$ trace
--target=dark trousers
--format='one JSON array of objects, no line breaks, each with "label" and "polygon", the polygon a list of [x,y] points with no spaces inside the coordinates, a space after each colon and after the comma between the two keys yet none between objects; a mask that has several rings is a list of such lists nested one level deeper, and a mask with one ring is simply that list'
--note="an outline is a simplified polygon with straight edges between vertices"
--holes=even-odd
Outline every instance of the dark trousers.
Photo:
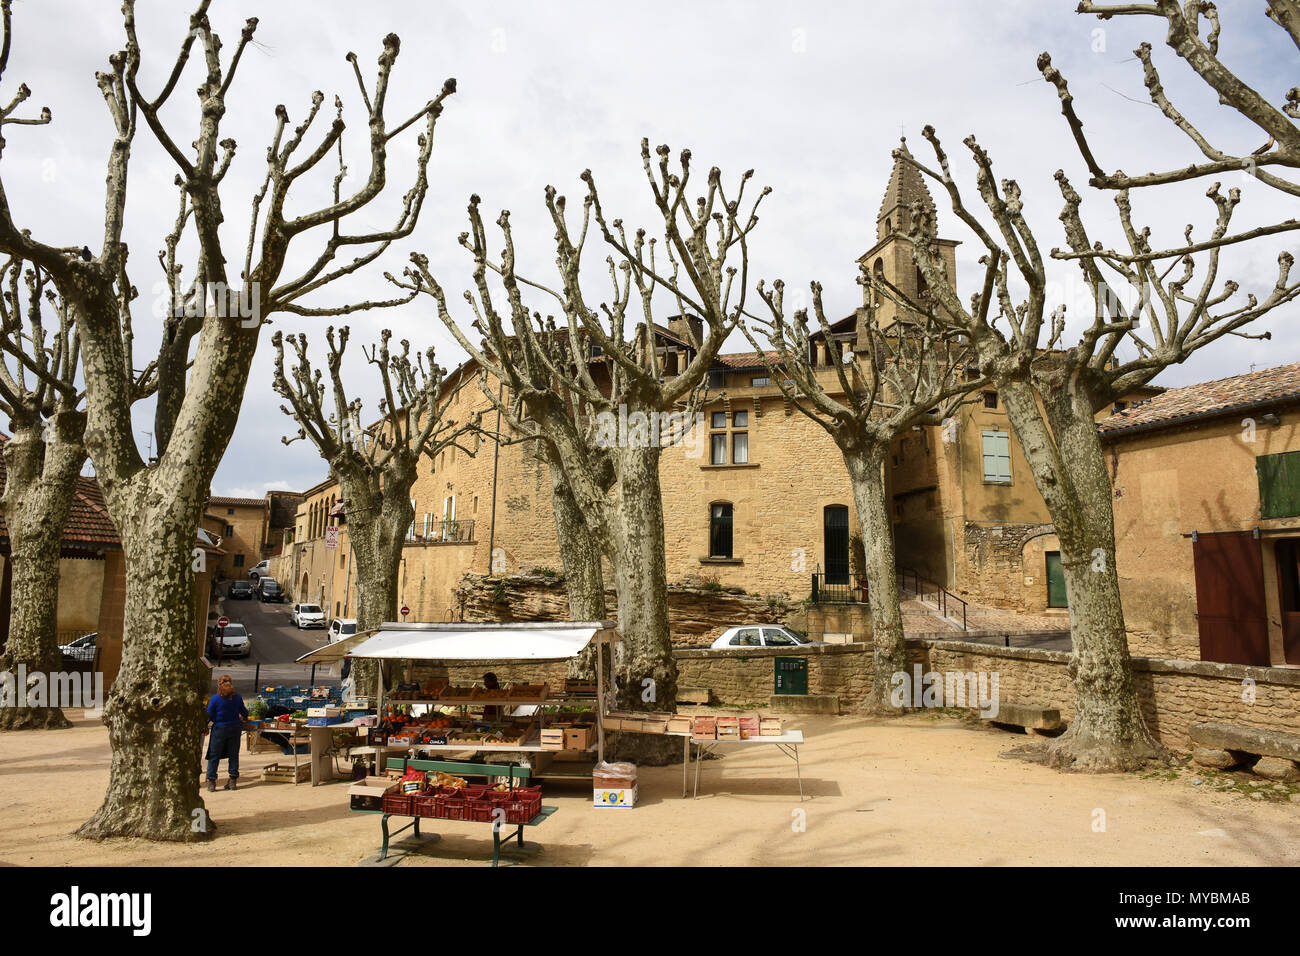
[{"label": "dark trousers", "polygon": [[242,727],[239,723],[213,725],[210,733],[207,757],[207,779],[214,782],[217,778],[220,759],[227,759],[229,778],[237,779],[239,775],[239,752]]}]

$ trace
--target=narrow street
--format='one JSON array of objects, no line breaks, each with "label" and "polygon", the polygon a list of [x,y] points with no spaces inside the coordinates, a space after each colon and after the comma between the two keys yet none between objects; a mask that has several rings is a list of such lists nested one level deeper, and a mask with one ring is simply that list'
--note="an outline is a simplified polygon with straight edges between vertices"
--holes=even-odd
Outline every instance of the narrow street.
[{"label": "narrow street", "polygon": [[327,633],[325,629],[299,629],[290,622],[290,604],[264,604],[257,600],[230,600],[223,597],[220,605],[224,614],[233,622],[243,623],[250,635],[253,653],[247,658],[237,658],[214,665],[212,691],[218,674],[230,673],[239,692],[250,698],[259,686],[286,684],[338,684],[338,666],[318,667],[313,681],[311,667],[294,663],[298,657],[326,643]]}]

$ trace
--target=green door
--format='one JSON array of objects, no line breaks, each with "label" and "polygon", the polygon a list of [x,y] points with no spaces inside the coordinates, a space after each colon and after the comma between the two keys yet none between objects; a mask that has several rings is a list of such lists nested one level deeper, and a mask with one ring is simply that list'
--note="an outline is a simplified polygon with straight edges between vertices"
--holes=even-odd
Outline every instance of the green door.
[{"label": "green door", "polygon": [[806,695],[808,691],[807,658],[788,658],[780,657],[775,659],[775,674],[774,693],[780,695]]},{"label": "green door", "polygon": [[1046,552],[1046,568],[1048,587],[1048,608],[1066,608],[1068,605],[1065,582],[1061,561],[1060,552]]}]

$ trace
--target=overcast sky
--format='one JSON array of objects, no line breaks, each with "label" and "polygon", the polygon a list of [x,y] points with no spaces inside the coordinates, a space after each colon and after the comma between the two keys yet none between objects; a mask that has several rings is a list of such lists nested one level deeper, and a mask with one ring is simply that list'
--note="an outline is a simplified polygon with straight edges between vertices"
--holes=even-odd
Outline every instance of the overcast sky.
[{"label": "overcast sky", "polygon": [[[345,155],[355,173],[365,169],[365,120],[346,54],[355,50],[369,83],[386,32],[403,40],[388,99],[390,126],[412,114],[453,75],[460,84],[437,126],[427,201],[415,235],[395,246],[371,273],[323,292],[317,305],[393,295],[381,272],[401,272],[412,250],[423,251],[456,304],[470,277],[469,255],[457,246],[470,193],[482,195],[486,220],[510,208],[522,272],[549,281],[554,273],[552,231],[541,200],[547,183],[576,198],[583,194],[580,171],[593,169],[609,216],[654,226],[638,150],[641,138],[692,149],[699,173],[716,164],[732,179],[753,167],[757,184],[772,186],[751,242],[751,273],[801,288],[818,278],[834,319],[859,304],[855,260],[874,243],[876,216],[901,132],[918,158],[934,160],[919,131],[934,124],[973,203],[973,172],[961,139],[974,132],[999,172],[1021,183],[1030,221],[1045,251],[1064,244],[1053,172],[1063,167],[1084,195],[1084,218],[1099,239],[1115,237],[1113,197],[1091,189],[1055,96],[1034,65],[1044,49],[1067,77],[1101,165],[1137,173],[1201,160],[1201,153],[1149,103],[1133,48],[1149,39],[1171,98],[1217,145],[1239,154],[1263,145],[1259,132],[1227,109],[1165,48],[1158,22],[1127,17],[1102,23],[1073,13],[1074,0],[718,3],[405,3],[394,0],[216,0],[211,19],[231,50],[246,17],[258,16],[257,45],[246,53],[234,84],[222,130],[240,145],[222,194],[232,275],[242,263],[251,198],[260,184],[277,102],[300,122],[315,88],[345,101]],[[17,0],[4,101],[22,81],[32,88],[31,113],[48,104],[55,118],[49,127],[8,127],[1,174],[16,220],[47,243],[98,248],[102,233],[104,165],[113,130],[93,76],[124,43],[118,3],[106,0]],[[327,471],[311,446],[279,441],[292,430],[271,387],[271,330],[265,329],[235,435],[212,485],[213,494],[261,496],[267,489],[306,489]],[[137,300],[137,360],[156,347],[159,268],[154,257],[176,215],[175,168],[142,127],[133,150],[127,231]],[[1245,79],[1279,104],[1296,77],[1297,49],[1264,15],[1264,0],[1220,2],[1224,26],[1219,54]],[[451,368],[464,358],[425,298],[400,309],[354,316],[349,382],[373,414],[374,385],[357,348],[387,326]],[[1296,307],[1270,315],[1271,343],[1227,338],[1156,381],[1173,386],[1300,359]],[[1214,222],[1206,181],[1136,196],[1136,220],[1151,226],[1156,247],[1175,245],[1189,221],[1203,238]],[[145,93],[156,91],[173,62],[188,20],[188,5],[171,0],[138,0]],[[1297,251],[1295,234],[1225,254],[1224,271],[1262,295],[1274,284],[1278,251]],[[1244,193],[1235,228],[1299,216],[1300,205],[1243,174],[1224,179]],[[351,229],[384,227],[410,182],[416,141],[406,134],[391,149],[388,192]],[[959,240],[959,286],[966,298],[978,283],[976,244],[935,190],[941,234]],[[193,139],[198,63],[193,60],[165,115],[178,143]],[[322,203],[334,170],[328,167],[291,200],[291,213]],[[327,321],[275,316],[274,327],[320,335]],[[1060,266],[1058,293],[1079,310],[1074,267]],[[136,440],[147,449],[153,410],[139,407]],[[315,256],[320,239],[300,236],[292,263]],[[727,350],[748,348],[738,335]]]}]

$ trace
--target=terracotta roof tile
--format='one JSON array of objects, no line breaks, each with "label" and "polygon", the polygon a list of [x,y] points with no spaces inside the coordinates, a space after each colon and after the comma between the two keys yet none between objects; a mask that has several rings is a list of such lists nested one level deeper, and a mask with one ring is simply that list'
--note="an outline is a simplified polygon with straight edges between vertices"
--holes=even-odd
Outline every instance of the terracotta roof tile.
[{"label": "terracotta roof tile", "polygon": [[[752,351],[739,353],[720,354],[715,357],[717,362],[734,369],[762,368],[764,364],[758,352]],[[768,360],[774,363],[779,362],[779,353],[775,351],[766,352]]]},{"label": "terracotta roof tile", "polygon": [[1236,410],[1300,398],[1300,363],[1293,363],[1236,376],[1168,389],[1161,394],[1105,418],[1097,426],[1103,435],[1112,435],[1139,428],[1171,427],[1186,421],[1230,413]]},{"label": "terracotta roof tile", "polygon": [[[93,477],[79,476],[68,520],[64,528],[62,541],[64,549],[97,551],[120,549],[120,539],[110,518],[101,489]],[[0,551],[7,553],[9,549],[8,530],[0,514]],[[0,488],[2,488],[6,475],[4,462],[0,457]],[[8,440],[7,436],[0,436],[0,445]]]},{"label": "terracotta roof tile", "polygon": [[246,506],[263,507],[268,503],[265,498],[250,498],[228,497],[213,496],[208,499],[207,505],[230,506]]}]

